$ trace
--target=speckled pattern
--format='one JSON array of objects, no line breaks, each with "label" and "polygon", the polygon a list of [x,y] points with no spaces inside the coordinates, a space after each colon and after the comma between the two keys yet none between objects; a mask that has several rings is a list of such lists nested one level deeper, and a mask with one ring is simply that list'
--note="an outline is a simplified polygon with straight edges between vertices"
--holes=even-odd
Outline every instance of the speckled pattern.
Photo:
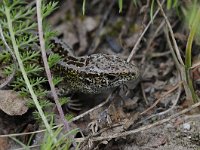
[{"label": "speckled pattern", "polygon": [[64,79],[64,82],[69,91],[75,92],[92,93],[100,93],[103,91],[125,84],[130,81],[136,80],[139,76],[139,71],[134,63],[129,63],[126,61],[115,55],[99,54],[93,54],[89,56],[75,57],[72,53],[71,49],[68,45],[64,43],[59,41],[58,39],[54,39],[52,43],[54,45],[50,53],[57,53],[62,56],[63,59],[58,64],[56,68],[57,70]]}]

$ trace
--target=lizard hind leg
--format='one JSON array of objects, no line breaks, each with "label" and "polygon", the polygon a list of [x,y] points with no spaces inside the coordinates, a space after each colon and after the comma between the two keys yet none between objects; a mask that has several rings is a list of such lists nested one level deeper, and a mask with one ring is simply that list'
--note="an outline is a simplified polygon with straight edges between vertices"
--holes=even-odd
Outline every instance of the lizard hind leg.
[{"label": "lizard hind leg", "polygon": [[[80,100],[76,98],[74,100],[73,95],[75,94],[72,94],[61,88],[56,88],[56,92],[59,98],[59,101],[65,113],[70,113],[68,112],[76,113],[81,111],[82,109],[82,104]],[[49,100],[53,101],[53,96],[51,92],[52,91],[48,91],[46,96]]]},{"label": "lizard hind leg", "polygon": [[82,109],[82,105],[79,99],[73,99],[69,98],[69,100],[65,105],[64,107],[65,111],[69,112],[73,112],[71,113],[76,112],[80,112]]},{"label": "lizard hind leg", "polygon": [[62,89],[62,91],[59,96],[61,100],[61,102],[62,104],[62,98],[63,100],[64,105],[63,103],[63,105],[61,104],[62,106],[62,107],[66,113],[70,113],[68,112],[75,113],[80,112],[82,109],[82,105],[81,101],[77,98],[74,98],[74,95],[76,95],[70,92],[65,92],[67,91]]}]

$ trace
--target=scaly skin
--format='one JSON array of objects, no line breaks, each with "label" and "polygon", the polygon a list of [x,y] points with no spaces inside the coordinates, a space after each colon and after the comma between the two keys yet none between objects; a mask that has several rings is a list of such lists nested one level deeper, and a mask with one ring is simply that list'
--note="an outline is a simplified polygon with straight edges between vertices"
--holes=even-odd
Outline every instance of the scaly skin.
[{"label": "scaly skin", "polygon": [[54,46],[49,53],[57,53],[62,56],[63,59],[59,62],[55,69],[64,79],[64,83],[69,91],[74,92],[80,92],[93,94],[100,93],[104,91],[108,90],[135,80],[139,77],[139,71],[134,63],[129,63],[126,61],[115,55],[99,54],[93,54],[89,56],[77,57],[74,56],[70,47],[57,39],[54,39],[52,42]]}]

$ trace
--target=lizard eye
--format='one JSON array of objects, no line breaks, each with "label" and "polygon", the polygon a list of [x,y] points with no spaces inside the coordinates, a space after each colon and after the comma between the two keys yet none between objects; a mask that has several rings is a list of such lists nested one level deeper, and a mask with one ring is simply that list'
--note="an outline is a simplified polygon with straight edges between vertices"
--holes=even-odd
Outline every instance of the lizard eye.
[{"label": "lizard eye", "polygon": [[113,80],[117,77],[115,75],[107,75],[108,80]]}]

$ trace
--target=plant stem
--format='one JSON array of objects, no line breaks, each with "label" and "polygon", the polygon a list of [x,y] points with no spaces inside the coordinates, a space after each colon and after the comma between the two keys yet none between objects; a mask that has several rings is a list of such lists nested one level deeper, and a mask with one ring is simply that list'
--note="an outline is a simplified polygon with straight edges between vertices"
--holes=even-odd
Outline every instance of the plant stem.
[{"label": "plant stem", "polygon": [[200,11],[200,7],[195,15],[194,19],[191,25],[190,31],[187,42],[185,56],[186,57],[185,60],[185,69],[187,82],[189,87],[192,94],[193,102],[197,102],[198,98],[196,94],[194,89],[192,80],[190,76],[190,68],[192,65],[192,58],[191,54],[192,50],[192,46],[195,34],[196,34],[198,26],[199,25],[198,22],[200,19],[200,15],[199,17]]},{"label": "plant stem", "polygon": [[190,33],[187,41],[186,49],[185,58],[186,56],[185,61],[185,67],[186,79],[187,83],[192,95],[193,102],[197,102],[197,98],[193,85],[192,80],[190,76],[191,58],[192,60],[191,55],[192,45],[195,33],[195,29],[193,28]]},{"label": "plant stem", "polygon": [[41,107],[40,106],[39,102],[35,93],[34,92],[27,75],[25,71],[25,70],[22,60],[21,60],[19,51],[18,46],[16,43],[15,36],[13,29],[12,22],[10,14],[10,7],[9,9],[6,5],[5,8],[5,12],[8,24],[8,27],[12,43],[13,47],[16,57],[17,61],[18,61],[19,67],[22,73],[22,75],[28,88],[32,98],[44,123],[50,135],[54,140],[55,143],[57,141],[55,137],[53,135],[53,131],[52,131],[48,122]]},{"label": "plant stem", "polygon": [[59,102],[58,97],[56,93],[55,87],[53,83],[51,74],[47,59],[47,57],[45,49],[45,44],[43,35],[42,22],[41,4],[41,0],[38,0],[36,1],[37,13],[38,26],[39,36],[40,45],[41,49],[42,57],[44,65],[48,80],[51,90],[55,102],[59,113],[62,121],[63,121],[64,127],[66,131],[69,131],[70,130],[69,125],[65,118],[64,114],[62,110],[62,108]]},{"label": "plant stem", "polygon": [[186,49],[185,58],[186,56],[185,61],[185,66],[186,70],[190,68],[191,66],[191,53],[192,45],[195,33],[195,31],[196,30],[192,29],[189,34],[189,36],[187,42]]}]

